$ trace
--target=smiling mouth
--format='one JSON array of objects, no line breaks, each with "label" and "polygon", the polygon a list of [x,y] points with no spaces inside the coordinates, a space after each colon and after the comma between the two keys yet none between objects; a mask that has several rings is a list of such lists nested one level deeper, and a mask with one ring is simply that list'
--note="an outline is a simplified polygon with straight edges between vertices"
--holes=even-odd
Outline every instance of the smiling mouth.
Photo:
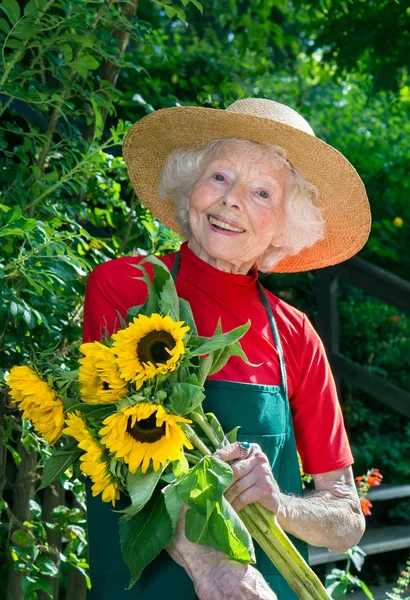
[{"label": "smiling mouth", "polygon": [[231,225],[212,216],[208,216],[208,220],[213,226],[226,230],[238,233],[242,233],[246,230]]}]

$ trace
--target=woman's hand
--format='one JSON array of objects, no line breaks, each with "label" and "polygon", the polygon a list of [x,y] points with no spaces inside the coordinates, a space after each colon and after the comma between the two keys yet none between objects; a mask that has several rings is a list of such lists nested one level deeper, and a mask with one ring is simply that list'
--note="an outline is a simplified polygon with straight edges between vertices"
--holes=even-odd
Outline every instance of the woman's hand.
[{"label": "woman's hand", "polygon": [[215,456],[225,462],[236,460],[231,466],[234,476],[233,482],[225,492],[225,496],[237,513],[250,503],[258,503],[274,513],[278,513],[282,502],[279,487],[272,473],[268,458],[262,451],[259,445],[255,444],[251,444],[247,457],[241,459],[241,447],[240,443],[236,442],[215,452]]},{"label": "woman's hand", "polygon": [[195,577],[195,590],[197,595],[200,600],[277,600],[277,597],[266,582],[261,574],[255,568],[248,564],[241,564],[226,557],[224,557],[204,564],[205,570],[204,574]]}]

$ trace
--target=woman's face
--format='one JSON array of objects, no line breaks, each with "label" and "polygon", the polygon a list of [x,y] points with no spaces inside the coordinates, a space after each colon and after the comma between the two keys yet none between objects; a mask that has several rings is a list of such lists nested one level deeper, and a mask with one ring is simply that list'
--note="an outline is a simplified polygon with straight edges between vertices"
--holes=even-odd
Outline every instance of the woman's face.
[{"label": "woman's face", "polygon": [[218,155],[209,162],[205,170],[193,189],[189,201],[189,221],[192,234],[189,246],[200,258],[219,268],[233,272],[246,273],[274,240],[280,226],[283,214],[283,195],[288,176],[288,170],[284,167],[274,171],[271,160],[258,145],[245,141],[235,141],[224,147]]}]

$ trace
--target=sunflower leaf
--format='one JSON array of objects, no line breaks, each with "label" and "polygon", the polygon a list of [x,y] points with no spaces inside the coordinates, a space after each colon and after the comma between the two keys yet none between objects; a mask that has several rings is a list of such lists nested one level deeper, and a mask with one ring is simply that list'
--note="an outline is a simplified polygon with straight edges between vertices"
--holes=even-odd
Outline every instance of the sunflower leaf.
[{"label": "sunflower leaf", "polygon": [[167,281],[172,280],[172,276],[170,272],[166,266],[161,260],[154,256],[151,255],[144,258],[139,264],[141,265],[147,262],[152,263],[154,272],[153,284],[158,295],[161,293]]},{"label": "sunflower leaf", "polygon": [[249,319],[247,323],[232,330],[224,334],[214,335],[212,338],[208,338],[200,336],[191,336],[189,340],[190,351],[193,356],[208,354],[208,353],[225,347],[239,340],[248,330],[251,324]]},{"label": "sunflower leaf", "polygon": [[141,266],[141,262],[137,265],[132,265],[134,266],[142,271],[143,275],[142,277],[138,277],[134,278],[145,282],[147,286],[147,297],[145,302],[140,309],[140,313],[144,314],[147,316],[151,316],[151,314],[158,312],[158,299],[155,287],[154,286],[148,273],[145,268]]},{"label": "sunflower leaf", "polygon": [[149,501],[162,474],[163,470],[162,468],[157,471],[149,470],[143,474],[139,469],[135,474],[128,473],[127,480],[127,488],[131,501],[131,505],[122,511],[119,511],[131,516],[137,514],[145,505]]},{"label": "sunflower leaf", "polygon": [[126,318],[128,323],[132,322],[134,318],[134,317],[138,317],[141,313],[144,305],[137,305],[132,307],[127,311],[127,313]]},{"label": "sunflower leaf", "polygon": [[188,474],[181,479],[178,485],[178,491],[181,498],[190,508],[186,514],[185,532],[189,541],[213,547],[227,554],[232,558],[241,562],[255,562],[254,551],[251,537],[238,516],[223,496],[224,491],[231,482],[233,477],[231,468],[226,464],[212,456],[203,458]]},{"label": "sunflower leaf", "polygon": [[241,358],[245,363],[253,367],[261,366],[261,364],[254,364],[249,361],[244,351],[243,350],[239,341],[235,341],[219,351],[214,353],[213,362],[208,374],[212,375],[220,371],[225,365],[231,356],[237,356]]},{"label": "sunflower leaf", "polygon": [[188,301],[182,298],[179,298],[179,304],[180,320],[184,321],[190,328],[191,334],[197,335],[197,330],[196,326],[191,307]]},{"label": "sunflower leaf", "polygon": [[169,407],[171,411],[182,416],[185,414],[190,412],[200,405],[205,396],[203,392],[202,386],[191,383],[183,383],[175,382],[172,387],[172,393],[169,397]]},{"label": "sunflower leaf", "polygon": [[182,505],[182,501],[179,495],[178,490],[176,485],[171,484],[162,489],[161,493],[163,494],[167,510],[170,517],[174,531],[180,514]]},{"label": "sunflower leaf", "polygon": [[232,444],[236,441],[237,441],[238,430],[240,429],[240,426],[236,426],[236,427],[232,429],[232,430],[225,434],[225,436],[227,440],[230,444]]},{"label": "sunflower leaf", "polygon": [[80,456],[81,452],[78,448],[76,441],[70,441],[63,447],[53,453],[47,461],[44,467],[41,484],[37,490],[41,490],[49,485],[65,472],[70,465]]},{"label": "sunflower leaf", "polygon": [[70,412],[79,411],[85,414],[90,417],[97,419],[104,419],[116,411],[117,407],[115,404],[101,404],[81,402],[70,407]]},{"label": "sunflower leaf", "polygon": [[178,321],[180,317],[179,314],[179,299],[176,290],[175,284],[169,271],[163,262],[155,256],[149,256],[142,261],[142,263],[149,262],[153,265],[154,272],[153,285],[158,297],[158,303],[161,314],[170,316],[174,320]]},{"label": "sunflower leaf", "polygon": [[171,541],[174,531],[174,522],[170,515],[166,506],[165,498],[162,493],[158,493],[135,515],[131,518],[124,516],[120,519],[120,539],[123,557],[131,573],[129,590],[139,578],[144,569]]}]

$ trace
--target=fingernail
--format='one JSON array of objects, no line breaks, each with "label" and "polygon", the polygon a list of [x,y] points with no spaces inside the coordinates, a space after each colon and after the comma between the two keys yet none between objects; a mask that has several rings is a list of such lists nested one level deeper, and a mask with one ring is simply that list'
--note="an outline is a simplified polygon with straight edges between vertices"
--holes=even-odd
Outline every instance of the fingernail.
[{"label": "fingernail", "polygon": [[249,448],[250,447],[250,443],[246,442],[241,442],[242,446],[246,448]]}]

